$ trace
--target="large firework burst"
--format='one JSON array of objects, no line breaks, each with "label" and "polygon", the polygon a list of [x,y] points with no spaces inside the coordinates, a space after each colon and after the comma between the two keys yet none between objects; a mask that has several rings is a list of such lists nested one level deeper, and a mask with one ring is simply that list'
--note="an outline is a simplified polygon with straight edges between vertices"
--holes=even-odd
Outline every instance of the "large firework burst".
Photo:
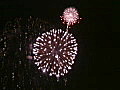
[{"label": "large firework burst", "polygon": [[33,45],[33,55],[34,53],[33,59],[35,60],[35,64],[39,67],[37,68],[43,71],[41,72],[48,73],[50,76],[55,75],[57,77],[64,76],[67,72],[68,74],[68,70],[71,69],[71,65],[74,64],[74,60],[77,53],[77,45],[76,40],[73,36],[73,35],[68,33],[68,32],[63,31],[60,29],[57,30],[53,29],[51,30],[50,31],[50,32],[43,33],[40,37],[38,37]]}]

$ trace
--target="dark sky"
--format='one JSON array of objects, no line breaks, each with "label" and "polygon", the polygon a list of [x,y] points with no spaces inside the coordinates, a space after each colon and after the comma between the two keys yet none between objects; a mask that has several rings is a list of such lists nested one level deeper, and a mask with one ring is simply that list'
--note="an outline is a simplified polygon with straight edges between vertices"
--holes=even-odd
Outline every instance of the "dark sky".
[{"label": "dark sky", "polygon": [[[99,87],[103,90],[110,90],[111,88],[110,84],[111,70],[111,64],[110,66],[111,60],[111,49],[112,47],[111,42],[112,36],[111,38],[112,33],[113,32],[109,29],[112,28],[110,21],[111,23],[111,9],[109,5],[111,3],[106,0],[67,0],[38,0],[40,1],[33,0],[29,1],[29,0],[20,1],[22,0],[16,1],[18,0],[12,0],[8,2],[7,0],[2,0],[4,1],[0,1],[0,23],[2,31],[6,22],[10,19],[12,18],[19,17],[26,17],[26,18],[30,16],[34,17],[38,17],[51,23],[56,25],[61,26],[62,24],[59,17],[62,13],[65,8],[72,6],[78,9],[79,13],[80,13],[80,17],[82,17],[82,21],[74,26],[73,27],[74,30],[71,29],[71,31],[75,36],[78,41],[79,47],[79,53],[78,53],[75,65],[73,66],[73,70],[68,78],[68,83],[66,87],[64,87],[64,84],[61,84],[61,87],[58,87],[58,90],[98,90]],[[55,88],[60,85],[56,84]]]}]

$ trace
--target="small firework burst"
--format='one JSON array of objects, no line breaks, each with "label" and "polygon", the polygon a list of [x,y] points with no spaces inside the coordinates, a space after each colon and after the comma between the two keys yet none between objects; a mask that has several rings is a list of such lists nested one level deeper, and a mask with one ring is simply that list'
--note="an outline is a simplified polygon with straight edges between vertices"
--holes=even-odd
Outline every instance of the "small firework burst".
[{"label": "small firework burst", "polygon": [[70,8],[66,8],[63,13],[63,16],[59,16],[61,17],[61,20],[63,20],[64,25],[66,22],[67,26],[69,26],[73,25],[79,21],[79,19],[82,19],[78,17],[80,16],[79,15],[76,9],[77,8],[69,7]]},{"label": "small firework burst", "polygon": [[50,76],[55,75],[58,79],[60,76],[64,76],[67,72],[68,74],[68,70],[72,68],[70,67],[74,64],[74,60],[77,53],[77,45],[76,40],[72,35],[67,32],[63,31],[60,29],[57,30],[53,29],[51,30],[50,31],[50,32],[43,33],[41,36],[36,39],[35,43],[33,43],[33,54],[34,54],[33,58],[35,62],[35,63],[38,67],[38,69],[39,69],[44,73],[48,73],[49,75]]}]

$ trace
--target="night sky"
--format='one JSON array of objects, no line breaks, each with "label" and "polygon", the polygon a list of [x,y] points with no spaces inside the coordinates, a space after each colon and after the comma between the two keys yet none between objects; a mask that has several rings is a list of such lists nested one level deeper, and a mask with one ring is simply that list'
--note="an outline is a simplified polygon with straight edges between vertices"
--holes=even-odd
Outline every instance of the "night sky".
[{"label": "night sky", "polygon": [[[18,0],[12,0],[8,2],[7,0],[3,0],[5,1],[0,1],[0,39],[4,39],[4,35],[6,37],[10,39],[6,42],[8,43],[6,49],[7,52],[3,51],[4,44],[3,46],[4,41],[0,40],[0,90],[100,90],[98,89],[105,90],[111,90],[110,79],[111,75],[111,64],[110,66],[111,60],[111,51],[112,47],[111,43],[112,35],[112,31],[109,29],[112,28],[111,23],[110,25],[111,19],[111,9],[109,6],[109,2],[104,0],[53,0],[44,0],[34,1],[36,0],[30,1],[26,0],[26,1],[22,0],[16,1]],[[60,14],[61,16],[65,8],[69,7],[71,6],[75,7],[78,11],[82,19],[79,24],[75,24],[75,25],[71,27],[70,31],[74,36],[77,40],[78,46],[78,53],[75,60],[75,63],[69,73],[69,74],[64,77],[61,77],[60,81],[58,82],[57,82],[55,77],[48,77],[48,76],[41,73],[37,68],[33,61],[26,59],[27,54],[25,52],[30,50],[28,48],[30,43],[34,41],[38,32],[42,33],[52,28],[60,28],[65,29],[66,26],[64,25],[60,19]],[[37,19],[38,17],[41,21],[41,25],[43,25],[41,30],[37,31],[38,29],[37,27],[32,31],[27,34],[30,34],[26,40],[25,37],[25,28],[23,27],[19,30],[20,29],[16,29],[17,33],[13,30],[9,28],[9,29],[5,34],[6,27],[8,27],[4,25],[10,21],[13,23],[17,22],[16,17],[17,19],[22,18],[22,21],[20,21],[20,25],[26,26],[25,25],[29,24],[25,22],[30,18],[31,15],[33,21]],[[21,44],[22,49],[19,53],[18,49],[20,45]],[[20,34],[22,35],[22,38],[19,38]],[[6,56],[2,55],[6,52]],[[65,80],[67,80],[66,84]]]}]

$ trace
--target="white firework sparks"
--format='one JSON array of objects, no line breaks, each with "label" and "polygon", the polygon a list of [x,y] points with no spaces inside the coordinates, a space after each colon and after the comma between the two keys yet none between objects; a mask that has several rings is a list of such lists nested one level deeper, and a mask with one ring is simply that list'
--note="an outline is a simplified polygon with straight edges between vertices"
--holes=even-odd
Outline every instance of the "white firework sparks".
[{"label": "white firework sparks", "polygon": [[72,35],[67,32],[65,32],[60,29],[57,30],[53,29],[54,30],[50,30],[50,32],[43,33],[40,37],[38,37],[33,45],[33,52],[34,56],[33,58],[35,62],[35,63],[38,67],[38,69],[39,69],[44,73],[48,73],[49,75],[50,76],[55,75],[58,79],[61,76],[63,76],[68,73],[68,70],[72,68],[70,67],[74,64],[74,60],[77,53],[77,45],[76,40]]}]

